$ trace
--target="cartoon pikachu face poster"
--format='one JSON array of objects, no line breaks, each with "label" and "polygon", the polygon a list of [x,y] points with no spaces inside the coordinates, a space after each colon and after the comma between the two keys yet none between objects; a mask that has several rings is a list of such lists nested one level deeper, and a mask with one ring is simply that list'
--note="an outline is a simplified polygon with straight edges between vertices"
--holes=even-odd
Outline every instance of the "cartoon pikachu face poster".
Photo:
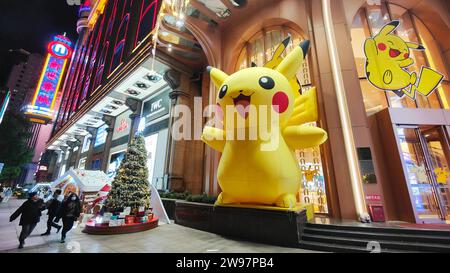
[{"label": "cartoon pikachu face poster", "polygon": [[364,50],[366,57],[366,75],[369,82],[375,87],[387,92],[392,91],[400,97],[405,95],[412,100],[415,100],[417,93],[424,96],[428,96],[436,90],[443,80],[444,76],[431,68],[423,66],[418,76],[418,71],[410,71],[408,68],[414,64],[414,60],[411,56],[411,50],[423,51],[427,50],[424,46],[406,41],[394,33],[400,24],[400,21],[392,21],[384,26],[379,33],[365,41]]}]

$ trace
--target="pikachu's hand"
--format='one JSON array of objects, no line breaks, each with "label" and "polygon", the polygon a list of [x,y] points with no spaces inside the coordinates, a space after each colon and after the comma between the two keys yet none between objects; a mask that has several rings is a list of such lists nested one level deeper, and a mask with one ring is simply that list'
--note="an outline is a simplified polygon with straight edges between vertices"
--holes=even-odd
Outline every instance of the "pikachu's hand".
[{"label": "pikachu's hand", "polygon": [[306,124],[304,123],[314,122],[318,120],[317,92],[315,87],[309,90],[301,96],[297,97],[294,103],[294,110],[292,115],[288,123],[288,126],[292,126]]},{"label": "pikachu's hand", "polygon": [[322,129],[317,127],[309,126],[291,126],[286,128],[283,132],[284,138],[289,147],[293,150],[309,148],[317,146],[323,144],[328,138],[327,133]]},{"label": "pikachu's hand", "polygon": [[414,60],[411,58],[406,59],[401,61],[398,61],[398,63],[401,68],[405,68],[410,66],[414,64]]},{"label": "pikachu's hand", "polygon": [[384,74],[383,75],[383,80],[384,84],[391,84],[393,80],[393,74],[391,70],[386,70]]},{"label": "pikachu's hand", "polygon": [[215,150],[221,152],[223,152],[226,141],[226,135],[224,130],[211,127],[208,126],[204,128],[203,133],[201,137],[202,141]]}]

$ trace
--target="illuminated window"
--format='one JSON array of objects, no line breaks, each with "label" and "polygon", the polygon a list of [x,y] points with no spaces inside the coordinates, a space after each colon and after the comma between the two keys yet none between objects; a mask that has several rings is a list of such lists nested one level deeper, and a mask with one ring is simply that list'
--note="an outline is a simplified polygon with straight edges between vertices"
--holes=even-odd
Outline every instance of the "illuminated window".
[{"label": "illuminated window", "polygon": [[135,46],[137,46],[143,41],[144,41],[154,28],[156,23],[158,7],[158,0],[143,0],[140,12],[138,27],[136,39]]},{"label": "illuminated window", "polygon": [[83,89],[82,101],[83,101],[87,98],[89,90],[89,88],[92,84],[91,85],[91,80],[94,72],[94,68],[97,60],[99,51],[100,43],[103,31],[104,24],[106,20],[106,16],[101,16],[103,17],[100,24],[97,24],[94,31],[95,35],[94,35],[96,40],[95,43],[93,50],[92,55],[89,61],[89,68],[87,74],[86,72],[86,77]]},{"label": "illuminated window", "polygon": [[94,83],[92,89],[95,90],[98,86],[102,84],[103,77],[105,69],[106,60],[110,46],[110,40],[117,13],[118,0],[115,0],[114,2],[112,11],[109,17],[109,20],[107,25],[103,44],[103,47],[98,60],[98,64],[96,74],[95,72]]},{"label": "illuminated window", "polygon": [[110,72],[111,74],[112,70],[119,66],[122,61],[123,54],[125,45],[126,37],[130,15],[131,14],[127,14],[123,20],[119,28],[116,44],[114,48],[114,54],[113,59],[111,65]]},{"label": "illuminated window", "polygon": [[[285,26],[277,26],[259,32],[245,45],[241,51],[236,68],[237,70],[249,67],[254,63],[259,66],[264,66],[272,57],[276,49],[287,36],[292,35],[292,40],[283,55],[284,56],[297,47],[303,39],[300,35],[290,28]],[[305,89],[308,89],[311,85],[311,80],[308,57],[297,75],[300,82]]]},{"label": "illuminated window", "polygon": [[446,71],[442,56],[433,36],[420,19],[412,14],[407,10],[397,5],[386,3],[380,5],[368,5],[360,9],[354,19],[351,31],[352,45],[357,69],[364,100],[366,111],[368,115],[376,113],[387,107],[402,108],[416,108],[449,109],[450,95],[450,85],[448,75],[445,75],[445,79],[436,92],[427,97],[418,94],[414,102],[406,96],[400,97],[396,94],[392,92],[384,92],[371,85],[366,78],[365,66],[366,60],[364,52],[364,43],[366,39],[378,33],[385,24],[393,20],[399,20],[400,24],[395,33],[404,39],[404,40],[424,45],[427,50],[425,52],[413,50],[411,52],[411,56],[416,63],[408,69],[420,73],[421,66],[428,66],[442,73]]},{"label": "illuminated window", "polygon": [[120,65],[123,59],[123,57],[125,46],[128,29],[129,24],[130,20],[130,13],[133,2],[132,0],[128,0],[122,1],[121,12],[119,13],[120,19],[120,24],[118,28],[114,43],[114,49],[113,56],[110,67],[109,72],[110,73]]}]

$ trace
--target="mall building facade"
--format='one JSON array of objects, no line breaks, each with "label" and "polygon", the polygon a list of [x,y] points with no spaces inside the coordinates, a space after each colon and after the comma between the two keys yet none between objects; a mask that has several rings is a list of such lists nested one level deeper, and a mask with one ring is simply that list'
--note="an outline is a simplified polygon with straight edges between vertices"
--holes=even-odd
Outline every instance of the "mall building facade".
[{"label": "mall building facade", "polygon": [[[264,65],[284,38],[290,35],[293,41],[287,53],[304,39],[311,40],[311,51],[298,76],[305,93],[313,86],[318,89],[319,119],[316,125],[328,131],[330,139],[322,146],[295,152],[303,172],[302,187],[298,195],[299,202],[312,204],[316,213],[339,219],[355,219],[370,211],[374,217],[417,223],[450,223],[449,135],[450,131],[450,31],[449,3],[444,0],[201,0],[180,1],[132,0],[88,0],[81,8],[78,26],[79,37],[62,90],[64,96],[47,149],[46,164],[54,179],[70,168],[100,169],[113,176],[132,136],[139,130],[144,134],[149,155],[150,182],[160,189],[217,195],[220,191],[216,176],[220,155],[197,140],[174,141],[170,130],[179,117],[173,110],[175,105],[186,105],[194,111],[195,98],[202,98],[202,106],[214,105],[217,92],[204,68],[209,65],[229,73],[257,64]],[[444,81],[432,95],[425,97],[418,95],[415,101],[379,90],[368,82],[365,71],[364,41],[378,33],[381,27],[392,20],[401,21],[396,33],[405,40],[425,45],[426,51],[413,51],[414,66],[409,69],[420,71],[420,66],[428,66],[445,75]]]}]

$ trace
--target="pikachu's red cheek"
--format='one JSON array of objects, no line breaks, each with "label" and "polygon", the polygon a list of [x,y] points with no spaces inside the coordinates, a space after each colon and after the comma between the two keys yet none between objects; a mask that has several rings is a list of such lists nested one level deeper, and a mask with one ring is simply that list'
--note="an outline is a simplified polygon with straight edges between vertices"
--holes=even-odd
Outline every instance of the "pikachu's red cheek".
[{"label": "pikachu's red cheek", "polygon": [[379,43],[378,45],[378,49],[382,51],[384,51],[388,48],[387,47],[384,43]]},{"label": "pikachu's red cheek", "polygon": [[286,94],[285,92],[280,91],[275,94],[273,98],[272,103],[274,110],[279,113],[283,113],[288,109],[289,105],[289,98]]}]

